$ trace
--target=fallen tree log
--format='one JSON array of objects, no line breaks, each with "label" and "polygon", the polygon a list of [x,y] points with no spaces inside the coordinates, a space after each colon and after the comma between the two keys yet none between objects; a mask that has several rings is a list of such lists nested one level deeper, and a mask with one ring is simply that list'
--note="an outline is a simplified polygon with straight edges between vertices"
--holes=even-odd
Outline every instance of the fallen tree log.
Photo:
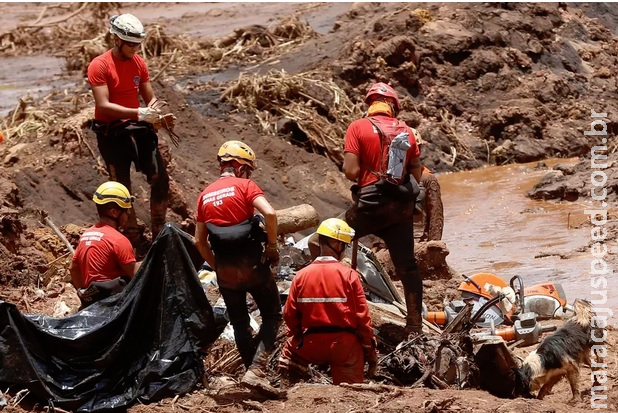
[{"label": "fallen tree log", "polygon": [[319,218],[316,210],[311,205],[305,204],[299,204],[301,205],[294,206],[276,211],[278,226],[278,234],[289,234],[318,226],[319,222]]}]

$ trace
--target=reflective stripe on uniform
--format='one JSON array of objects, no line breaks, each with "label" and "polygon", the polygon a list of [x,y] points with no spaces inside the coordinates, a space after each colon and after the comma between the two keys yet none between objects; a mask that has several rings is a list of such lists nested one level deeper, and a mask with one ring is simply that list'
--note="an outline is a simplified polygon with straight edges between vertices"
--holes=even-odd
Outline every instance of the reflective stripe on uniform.
[{"label": "reflective stripe on uniform", "polygon": [[325,302],[323,303],[332,302],[347,302],[347,298],[346,297],[340,298],[333,298],[325,297],[321,298],[317,297],[318,298],[299,298],[298,297],[297,302],[302,303],[314,303]]}]

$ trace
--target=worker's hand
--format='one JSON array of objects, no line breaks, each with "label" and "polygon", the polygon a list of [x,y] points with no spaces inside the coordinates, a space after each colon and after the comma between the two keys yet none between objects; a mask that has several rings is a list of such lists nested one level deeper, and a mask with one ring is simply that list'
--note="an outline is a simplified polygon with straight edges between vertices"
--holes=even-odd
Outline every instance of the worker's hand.
[{"label": "worker's hand", "polygon": [[278,246],[275,242],[274,244],[267,244],[264,253],[271,266],[274,266],[278,264],[279,260],[279,250]]},{"label": "worker's hand", "polygon": [[138,109],[138,121],[142,121],[151,123],[155,123],[159,120],[160,116],[159,113],[161,112],[157,109],[156,109],[149,107],[141,107],[139,108]]},{"label": "worker's hand", "polygon": [[159,119],[152,123],[154,127],[158,132],[161,128],[162,129],[166,130],[172,143],[177,147],[179,146],[179,142],[180,138],[174,131],[175,123],[176,119],[177,119],[173,113],[168,113],[164,115],[159,115]]},{"label": "worker's hand", "polygon": [[175,122],[177,118],[171,113],[167,113],[167,114],[160,116],[159,122],[161,126],[167,130],[173,130],[175,126]]},{"label": "worker's hand", "polygon": [[166,101],[164,100],[159,99],[155,97],[149,102],[147,106],[160,112],[163,108],[164,107],[168,105]]},{"label": "worker's hand", "polygon": [[375,376],[377,370],[378,358],[378,353],[377,349],[373,349],[368,355],[367,353],[366,362],[368,364],[367,377],[370,378],[374,376]]}]

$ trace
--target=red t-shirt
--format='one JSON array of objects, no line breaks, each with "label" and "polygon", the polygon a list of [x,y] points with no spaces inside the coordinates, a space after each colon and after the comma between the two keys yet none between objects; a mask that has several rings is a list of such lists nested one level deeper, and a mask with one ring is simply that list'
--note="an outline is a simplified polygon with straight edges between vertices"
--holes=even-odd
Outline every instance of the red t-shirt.
[{"label": "red t-shirt", "polygon": [[97,282],[108,281],[121,276],[128,276],[122,270],[122,266],[136,261],[132,246],[129,240],[117,230],[110,226],[99,222],[84,232],[81,237],[77,248],[74,255],[73,260],[78,262],[83,280],[84,287],[88,287],[91,282]]},{"label": "red t-shirt", "polygon": [[253,201],[264,193],[253,180],[231,177],[222,177],[204,189],[197,199],[197,222],[210,223],[219,226],[229,226],[238,224],[251,218],[254,216],[254,210]]},{"label": "red t-shirt", "polygon": [[358,273],[331,257],[318,257],[313,263],[298,272],[292,282],[283,312],[283,317],[288,327],[290,336],[296,336],[305,329],[312,327],[328,326],[349,327],[357,330],[362,346],[371,346],[373,334],[368,306]]},{"label": "red t-shirt", "polygon": [[[140,106],[139,99],[139,85],[150,81],[148,68],[145,62],[141,56],[135,54],[131,60],[121,60],[113,56],[112,50],[110,50],[94,58],[88,67],[88,81],[91,86],[96,86],[107,85],[109,92],[109,101],[129,108],[137,108]],[[102,115],[95,107],[95,119],[101,121],[108,122],[115,119]]]},{"label": "red t-shirt", "polygon": [[[378,176],[371,171],[380,171],[380,166],[382,150],[379,133],[370,120],[366,118],[362,118],[354,121],[350,124],[346,132],[344,147],[344,152],[349,152],[358,156],[360,161],[360,173],[358,181],[359,186],[362,187],[373,184],[379,180]],[[416,139],[418,132],[411,128],[407,127],[409,135],[408,139],[411,145],[407,152],[407,162],[409,166],[411,160],[420,156],[420,151]],[[388,119],[391,117],[384,115],[377,115],[376,118]]]}]

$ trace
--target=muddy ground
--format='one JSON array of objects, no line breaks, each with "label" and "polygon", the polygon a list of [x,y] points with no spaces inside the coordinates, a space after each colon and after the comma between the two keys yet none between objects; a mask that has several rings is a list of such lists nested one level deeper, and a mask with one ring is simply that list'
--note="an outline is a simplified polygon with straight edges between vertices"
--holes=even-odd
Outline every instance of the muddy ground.
[{"label": "muddy ground", "polygon": [[[28,99],[1,120],[0,169],[0,298],[17,304],[22,311],[60,316],[76,309],[79,304],[72,285],[66,283],[67,249],[43,220],[42,213],[60,228],[71,244],[76,245],[81,230],[96,218],[89,197],[105,176],[93,134],[83,128],[79,113],[92,107],[92,99],[82,77],[86,62],[102,45],[90,39],[103,38],[105,17],[118,11],[135,13],[149,26],[167,34],[150,43],[146,52],[157,95],[168,101],[179,122],[175,131],[183,138],[178,148],[167,143],[173,182],[168,220],[192,233],[194,225],[195,199],[204,186],[216,179],[215,152],[226,139],[243,139],[256,150],[260,165],[254,176],[276,209],[302,203],[313,204],[321,218],[337,215],[350,204],[349,185],[340,170],[342,141],[347,121],[361,114],[364,92],[373,81],[389,81],[402,95],[403,118],[423,135],[422,162],[439,172],[457,171],[489,165],[542,160],[546,158],[582,156],[581,165],[573,169],[555,168],[531,196],[572,202],[589,196],[589,153],[602,137],[584,134],[592,121],[590,110],[607,113],[608,153],[616,150],[616,72],[618,7],[612,4],[532,3],[352,3],[345,5],[302,3],[260,7],[258,11],[239,5],[164,3],[154,4],[110,4],[95,11],[66,3],[59,7],[0,5],[6,24],[0,33],[0,53],[8,59],[66,57],[68,70],[52,79],[76,84],[68,89]],[[589,396],[574,406],[566,404],[571,395],[564,381],[543,401],[498,399],[483,391],[392,388],[376,392],[321,385],[300,385],[291,390],[286,401],[247,400],[248,394],[236,386],[223,391],[200,389],[184,397],[148,406],[134,406],[129,411],[316,411],[406,411],[414,408],[428,411],[589,411]],[[452,294],[460,279],[436,280],[425,280],[429,302],[438,303]],[[148,185],[137,173],[134,177],[138,218],[148,227]],[[616,357],[610,356],[609,407],[616,410]],[[41,409],[26,398],[20,405],[4,408],[15,412]],[[84,42],[76,46],[74,35],[63,24],[80,28]],[[617,189],[609,177],[608,202],[616,201]],[[581,371],[582,388],[590,388],[588,368]],[[260,93],[251,93],[250,83],[262,85]],[[615,331],[610,332],[610,343],[615,350]]]}]

